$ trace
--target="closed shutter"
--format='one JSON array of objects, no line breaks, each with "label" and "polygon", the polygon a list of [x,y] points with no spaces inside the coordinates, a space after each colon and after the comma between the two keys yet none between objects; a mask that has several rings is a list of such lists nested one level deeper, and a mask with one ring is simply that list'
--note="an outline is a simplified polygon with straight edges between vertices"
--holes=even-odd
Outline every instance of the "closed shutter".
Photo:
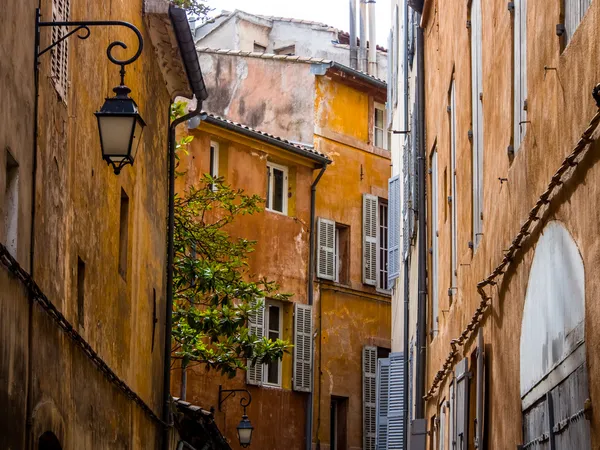
[{"label": "closed shutter", "polygon": [[403,181],[403,196],[402,207],[403,229],[403,257],[406,261],[408,257],[408,252],[410,245],[409,215],[410,207],[409,201],[410,197],[410,176],[409,172],[410,154],[410,139],[408,134],[406,134],[403,150],[403,169],[402,173]]},{"label": "closed shutter", "polygon": [[317,223],[318,236],[317,269],[317,277],[334,281],[335,275],[335,222],[328,219],[318,218]]},{"label": "closed shutter", "polygon": [[400,186],[400,175],[389,179],[388,186],[388,288],[393,287],[393,280],[399,277],[400,267]]},{"label": "closed shutter", "polygon": [[[66,97],[68,84],[68,39],[65,39],[54,47],[51,51],[51,78],[60,97],[66,101]],[[69,20],[70,12],[70,0],[53,0],[52,5],[52,17],[54,22],[64,22]],[[68,27],[52,27],[52,42],[56,42],[62,37],[68,33]]]},{"label": "closed shutter", "polygon": [[377,384],[377,416],[376,427],[377,431],[376,440],[376,446],[377,450],[387,450],[388,446],[388,419],[387,421],[389,398],[389,376],[390,362],[389,358],[378,359]]},{"label": "closed shutter", "polygon": [[389,383],[389,403],[387,420],[388,422],[388,450],[404,450],[403,445],[405,432],[404,413],[404,393],[405,359],[403,353],[399,352],[390,354]]},{"label": "closed shutter", "polygon": [[400,25],[399,8],[396,4],[394,11],[394,16],[393,29],[392,40],[394,55],[394,65],[392,73],[393,93],[393,103],[396,107],[398,103],[398,93],[399,89],[398,76],[400,61],[400,38],[399,40]]},{"label": "closed shutter", "polygon": [[476,249],[481,239],[482,225],[483,197],[483,116],[482,93],[483,89],[482,70],[482,31],[481,0],[472,0],[471,7],[471,55],[472,99],[472,165],[473,187],[473,244]]},{"label": "closed shutter", "polygon": [[455,417],[456,413],[455,390],[455,380],[453,379],[449,387],[449,397],[450,399],[448,403],[449,430],[449,450],[456,450],[456,441],[455,424],[456,420]]},{"label": "closed shutter", "polygon": [[[255,306],[259,303],[263,304],[257,311],[249,316],[249,330],[250,334],[260,339],[264,337],[265,319],[265,314],[264,299],[261,298],[251,301],[251,306]],[[262,384],[264,364],[261,363],[253,364],[249,360],[247,371],[247,383],[250,384],[258,385]]]},{"label": "closed shutter", "polygon": [[376,285],[377,279],[377,211],[378,201],[377,197],[369,194],[363,194],[363,284]]},{"label": "closed shutter", "polygon": [[477,374],[476,387],[477,391],[476,406],[475,435],[475,448],[482,448],[483,444],[484,420],[485,385],[485,359],[483,335],[481,327],[478,331],[477,365]]},{"label": "closed shutter", "polygon": [[363,349],[363,438],[363,450],[375,450],[376,428],[376,381],[377,359],[377,348],[372,346],[365,346]]},{"label": "closed shutter", "polygon": [[456,420],[455,424],[456,436],[456,450],[467,450],[469,439],[468,435],[469,427],[469,383],[468,362],[468,358],[464,358],[457,366],[456,371],[456,412],[455,416]]},{"label": "closed shutter", "polygon": [[312,306],[296,303],[294,314],[294,330],[295,336],[293,389],[297,391],[307,392],[311,392],[312,376]]},{"label": "closed shutter", "polygon": [[526,131],[526,127],[527,113],[525,106],[527,95],[527,29],[526,25],[527,19],[527,0],[516,0],[514,10],[514,21],[513,25],[514,39],[514,137],[514,151],[518,150],[524,137]]},{"label": "closed shutter", "polygon": [[457,136],[456,119],[457,115],[456,110],[455,83],[453,79],[451,86],[450,97],[450,114],[451,136],[451,224],[452,233],[451,236],[451,288],[457,287],[457,229],[458,225],[457,216],[457,159]]},{"label": "closed shutter", "polygon": [[564,0],[564,8],[566,39],[566,43],[570,42],[570,41],[592,2],[592,0]]},{"label": "closed shutter", "polygon": [[411,140],[411,149],[410,164],[409,168],[410,172],[410,203],[411,207],[409,211],[409,219],[410,235],[411,239],[415,237],[416,233],[416,216],[418,213],[418,194],[419,184],[417,167],[418,169],[419,160],[417,157],[420,137],[418,131],[418,115],[413,113],[412,120],[411,130],[414,130],[414,136],[409,135],[409,140]]},{"label": "closed shutter", "polygon": [[432,252],[431,263],[432,269],[431,284],[432,316],[431,331],[438,331],[438,311],[439,301],[438,292],[439,252],[439,232],[438,201],[439,197],[438,180],[438,153],[436,148],[431,157],[431,221],[430,221]]},{"label": "closed shutter", "polygon": [[[387,98],[386,102],[387,124],[387,128],[390,129],[392,124],[393,116],[393,93],[396,88],[393,83],[392,76],[393,78],[393,67],[395,63],[395,57],[393,49],[393,32],[391,29],[388,38],[388,47],[389,51],[388,55],[387,78]],[[387,148],[390,149],[391,144],[392,143],[388,142]]]}]

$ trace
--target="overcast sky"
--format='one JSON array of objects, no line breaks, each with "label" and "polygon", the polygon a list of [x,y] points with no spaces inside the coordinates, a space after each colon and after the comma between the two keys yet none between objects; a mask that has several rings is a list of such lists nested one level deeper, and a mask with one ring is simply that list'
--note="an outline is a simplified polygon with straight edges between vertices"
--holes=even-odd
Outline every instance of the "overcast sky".
[{"label": "overcast sky", "polygon": [[[216,0],[208,0],[207,2],[210,7],[214,8],[213,15],[223,10],[231,11],[238,9],[251,13],[311,20],[325,23],[349,32],[349,0],[343,0]],[[390,28],[390,0],[377,0],[376,6],[377,34],[377,43],[387,48],[387,40]]]}]

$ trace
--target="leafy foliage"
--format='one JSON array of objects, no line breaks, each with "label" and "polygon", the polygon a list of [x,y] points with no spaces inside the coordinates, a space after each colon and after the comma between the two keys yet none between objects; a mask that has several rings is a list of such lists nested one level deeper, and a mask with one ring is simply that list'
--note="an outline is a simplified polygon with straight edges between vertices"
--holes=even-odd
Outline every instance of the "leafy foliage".
[{"label": "leafy foliage", "polygon": [[172,3],[186,10],[190,14],[199,16],[201,19],[205,18],[212,9],[207,5],[205,1],[201,0],[172,0]]},{"label": "leafy foliage", "polygon": [[[248,256],[253,250],[256,242],[231,236],[229,231],[238,217],[262,212],[264,200],[259,196],[245,194],[243,190],[236,190],[227,185],[223,179],[204,175],[198,184],[188,187],[182,194],[175,197],[175,222],[174,239],[175,247],[174,270],[173,353],[174,359],[181,359],[185,366],[196,363],[205,365],[207,370],[214,369],[233,377],[238,369],[246,369],[246,360],[255,363],[267,363],[280,358],[292,346],[281,339],[273,340],[252,335],[248,328],[248,317],[263,305],[255,300],[261,298],[286,299],[290,295],[278,293],[278,285],[266,279],[253,280],[249,273]],[[187,152],[187,147],[194,137],[185,135],[177,144],[177,153]],[[172,109],[172,117],[183,115],[184,107],[176,103]]]}]

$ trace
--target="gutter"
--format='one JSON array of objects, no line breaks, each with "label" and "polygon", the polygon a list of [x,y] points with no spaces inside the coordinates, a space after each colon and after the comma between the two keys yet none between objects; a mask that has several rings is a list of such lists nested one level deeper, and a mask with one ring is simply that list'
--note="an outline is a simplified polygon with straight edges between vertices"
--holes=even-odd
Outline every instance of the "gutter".
[{"label": "gutter", "polygon": [[330,68],[336,69],[349,75],[359,79],[372,85],[375,87],[382,89],[387,89],[387,84],[386,82],[368,74],[336,62],[332,62],[328,64]]},{"label": "gutter", "polygon": [[[310,230],[309,243],[310,241],[309,253],[308,288],[308,304],[312,306],[314,302],[314,286],[315,248],[315,223],[316,193],[317,185],[331,160],[322,165],[319,173],[311,185]],[[315,337],[313,336],[313,342],[311,358],[312,359],[311,382],[311,390],[307,398],[306,417],[306,423],[305,432],[306,436],[305,449],[312,450],[313,419],[314,393],[315,366],[314,349],[314,341]]]},{"label": "gutter", "polygon": [[165,319],[164,357],[163,376],[163,421],[170,425],[163,430],[162,450],[170,450],[170,430],[172,426],[170,384],[171,376],[172,318],[173,301],[174,223],[175,167],[176,126],[200,114],[202,107],[202,102],[209,96],[204,83],[193,39],[185,11],[171,5],[169,9],[169,14],[175,33],[190,85],[197,101],[197,106],[194,110],[170,123],[168,134],[169,181],[168,196],[168,218],[167,231],[168,235],[167,248],[167,297]]}]

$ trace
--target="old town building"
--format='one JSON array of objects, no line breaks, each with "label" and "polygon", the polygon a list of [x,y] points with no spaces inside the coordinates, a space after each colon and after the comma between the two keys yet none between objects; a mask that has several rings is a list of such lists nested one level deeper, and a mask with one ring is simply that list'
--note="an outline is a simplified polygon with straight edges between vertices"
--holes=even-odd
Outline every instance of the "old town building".
[{"label": "old town building", "polygon": [[[415,228],[402,226],[402,238],[409,241],[409,259],[403,258],[393,297],[393,349],[404,362],[399,378],[378,395],[391,406],[379,412],[379,423],[387,434],[378,435],[378,448],[480,449],[484,448],[589,449],[598,447],[598,416],[592,412],[599,392],[597,347],[600,340],[593,325],[598,313],[596,272],[598,223],[596,214],[600,171],[596,160],[600,98],[591,92],[600,80],[600,71],[594,62],[599,52],[596,38],[600,7],[596,1],[518,0],[511,2],[411,0],[393,2],[400,16],[391,35],[399,42],[398,81],[392,88],[408,99],[395,106],[393,123],[396,128],[408,123],[411,139],[392,142],[394,173],[400,175],[404,211],[410,207],[415,213]],[[390,416],[402,415],[408,422],[399,430],[406,440],[397,443],[387,437],[399,429],[390,426]],[[402,383],[404,407],[392,406],[392,395]],[[416,349],[408,352],[414,334]],[[399,230],[404,219],[399,217],[395,225]],[[416,150],[407,143],[417,140]]]},{"label": "old town building", "polygon": [[[118,2],[69,0],[21,1],[3,3],[3,25],[0,31],[1,122],[0,135],[0,186],[2,210],[0,292],[0,449],[147,449],[170,448],[164,432],[167,415],[164,392],[166,297],[166,239],[169,107],[175,95],[205,99],[206,93],[185,12],[163,0]],[[124,63],[125,80],[146,124],[133,165],[124,167],[118,176],[102,159],[98,122],[94,114],[119,83],[119,67],[107,59],[107,46],[110,56]],[[57,43],[68,32],[66,27],[39,26],[39,46],[36,42],[36,9],[39,5],[41,22],[125,20],[140,30],[144,44],[143,51],[133,31],[127,27],[92,24]],[[39,84],[34,71],[34,61],[39,50]],[[140,49],[140,58],[130,64],[124,62]]]},{"label": "old town building", "polygon": [[[192,133],[196,138],[192,143],[189,179],[212,170],[233,186],[267,197],[266,211],[242,221],[235,231],[258,242],[250,264],[254,273],[281,283],[282,291],[294,294],[288,303],[266,301],[264,333],[278,333],[295,345],[293,353],[284,357],[277,374],[275,370],[251,368],[245,380],[241,375],[233,380],[216,378],[194,367],[188,370],[186,388],[188,401],[217,409],[218,389],[248,388],[254,398],[247,412],[255,428],[253,444],[262,449],[345,448],[375,448],[375,368],[377,356],[388,355],[390,347],[390,305],[386,271],[387,187],[390,159],[385,121],[386,82],[329,60],[227,50],[199,49],[199,53],[208,89],[218,89],[221,95],[209,98],[204,105],[209,115]],[[235,449],[235,424],[241,413],[241,406],[231,401],[215,414],[218,424]],[[299,331],[301,313],[313,326]]]}]

